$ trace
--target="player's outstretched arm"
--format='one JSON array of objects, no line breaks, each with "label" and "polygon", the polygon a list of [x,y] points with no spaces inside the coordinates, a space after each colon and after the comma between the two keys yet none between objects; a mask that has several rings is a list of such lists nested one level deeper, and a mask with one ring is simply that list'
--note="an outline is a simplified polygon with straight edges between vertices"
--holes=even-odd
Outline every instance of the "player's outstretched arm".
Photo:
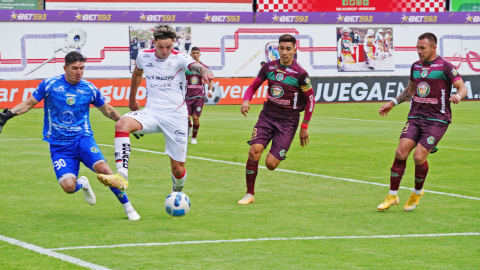
[{"label": "player's outstretched arm", "polygon": [[3,128],[3,127],[6,123],[9,120],[15,116],[28,112],[32,107],[38,103],[38,102],[32,95],[29,99],[18,104],[11,110],[6,109],[1,113],[0,114],[0,134]]},{"label": "player's outstretched arm", "polygon": [[381,116],[386,116],[393,107],[410,99],[415,93],[415,86],[414,82],[410,81],[407,87],[396,97],[387,103],[382,106],[379,110],[380,117]]},{"label": "player's outstretched arm", "polygon": [[458,104],[468,93],[468,91],[464,83],[463,79],[459,79],[453,83],[453,86],[457,89],[457,93],[452,95],[451,96],[449,100],[455,104]]},{"label": "player's outstretched arm", "polygon": [[137,92],[141,82],[143,78],[143,70],[139,70],[136,66],[132,74],[131,85],[131,89],[129,99],[129,106],[130,110],[134,111],[138,111],[139,109],[139,104],[137,100],[136,99]]},{"label": "player's outstretched arm", "polygon": [[190,71],[198,75],[201,75],[202,77],[202,82],[205,83],[209,83],[209,85],[214,78],[214,75],[211,70],[199,63],[194,63],[189,66]]},{"label": "player's outstretched arm", "polygon": [[110,105],[105,103],[103,106],[97,107],[102,113],[104,115],[108,118],[111,119],[116,122],[117,121],[121,118],[121,115]]}]

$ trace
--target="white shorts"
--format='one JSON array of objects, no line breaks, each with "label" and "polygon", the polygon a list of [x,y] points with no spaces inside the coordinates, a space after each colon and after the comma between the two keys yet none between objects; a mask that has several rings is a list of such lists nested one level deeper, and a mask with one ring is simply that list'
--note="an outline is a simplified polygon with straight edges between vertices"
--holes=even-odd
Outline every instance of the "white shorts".
[{"label": "white shorts", "polygon": [[122,117],[130,117],[136,120],[142,124],[143,129],[134,133],[139,134],[164,133],[165,141],[165,153],[174,160],[180,162],[185,162],[186,158],[188,142],[188,121],[187,116],[182,113],[167,113],[149,108],[144,108],[144,109],[127,113]]}]

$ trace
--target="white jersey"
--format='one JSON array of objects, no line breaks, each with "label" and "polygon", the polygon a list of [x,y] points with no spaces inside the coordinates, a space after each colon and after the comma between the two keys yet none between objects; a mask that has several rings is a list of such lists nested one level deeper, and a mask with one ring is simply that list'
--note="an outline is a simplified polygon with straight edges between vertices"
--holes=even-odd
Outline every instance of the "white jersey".
[{"label": "white jersey", "polygon": [[157,111],[177,112],[187,114],[187,108],[185,104],[186,84],[186,77],[185,72],[191,64],[196,62],[190,55],[184,54],[177,51],[174,49],[167,59],[158,59],[155,54],[155,48],[138,53],[136,64],[137,68],[144,71],[146,78],[147,93],[146,108],[151,108]]}]

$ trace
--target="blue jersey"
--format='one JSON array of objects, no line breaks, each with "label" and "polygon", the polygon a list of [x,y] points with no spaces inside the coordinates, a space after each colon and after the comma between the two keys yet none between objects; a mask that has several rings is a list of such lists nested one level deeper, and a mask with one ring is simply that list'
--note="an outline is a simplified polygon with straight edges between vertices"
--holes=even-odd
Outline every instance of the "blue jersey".
[{"label": "blue jersey", "polygon": [[89,109],[91,104],[97,107],[102,107],[105,103],[104,98],[96,87],[91,83],[82,79],[78,84],[74,85],[66,81],[64,75],[59,75],[42,81],[32,95],[38,101],[44,100],[44,117],[43,140],[55,145],[62,145],[71,144],[81,137],[93,136],[89,120]]}]

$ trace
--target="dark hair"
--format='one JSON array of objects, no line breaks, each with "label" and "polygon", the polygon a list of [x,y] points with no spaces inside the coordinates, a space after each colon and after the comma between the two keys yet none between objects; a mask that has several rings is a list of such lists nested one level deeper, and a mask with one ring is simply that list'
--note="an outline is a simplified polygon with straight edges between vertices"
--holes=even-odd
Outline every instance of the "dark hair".
[{"label": "dark hair", "polygon": [[65,65],[68,66],[76,62],[86,62],[87,60],[83,55],[75,51],[73,51],[69,53],[65,56]]},{"label": "dark hair", "polygon": [[199,51],[201,50],[197,47],[192,47],[191,51]]},{"label": "dark hair", "polygon": [[260,65],[261,63],[261,65],[266,63],[264,62],[266,61],[261,61]]},{"label": "dark hair", "polygon": [[295,37],[289,34],[285,34],[281,36],[280,35],[279,42],[289,42],[293,43],[294,47],[296,46],[296,41]]},{"label": "dark hair", "polygon": [[158,24],[154,29],[153,35],[156,41],[158,39],[164,40],[170,38],[174,40],[176,39],[177,35],[176,31],[170,26],[165,24],[166,25]]},{"label": "dark hair", "polygon": [[433,33],[427,32],[425,33],[424,33],[418,37],[418,40],[428,39],[429,41],[432,45],[432,46],[437,45],[437,38]]}]

